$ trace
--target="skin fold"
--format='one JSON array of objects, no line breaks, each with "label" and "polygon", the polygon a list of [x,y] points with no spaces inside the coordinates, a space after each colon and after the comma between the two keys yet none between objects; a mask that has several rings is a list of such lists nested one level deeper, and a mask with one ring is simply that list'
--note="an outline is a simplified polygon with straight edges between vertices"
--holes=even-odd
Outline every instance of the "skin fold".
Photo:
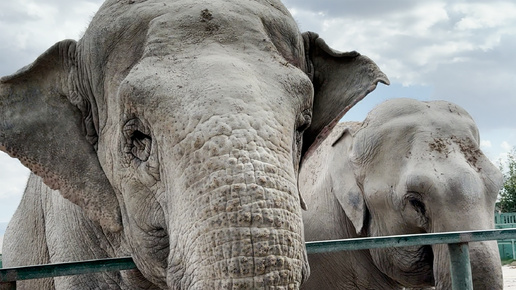
[{"label": "skin fold", "polygon": [[17,158],[32,171],[24,196],[5,234],[3,263],[6,267],[125,256],[133,256],[137,270],[18,282],[18,289],[297,289],[309,275],[301,213],[304,204],[298,189],[298,171],[301,160],[311,155],[346,111],[373,90],[378,82],[388,83],[388,79],[370,59],[355,52],[342,53],[333,50],[315,33],[300,33],[290,14],[279,1],[110,1],[104,2],[80,41],[64,40],[55,44],[30,65],[0,80],[0,149]]},{"label": "skin fold", "polygon": [[[363,122],[339,123],[330,135],[302,165],[300,172],[300,190],[309,207],[303,215],[305,226],[305,237],[307,241],[439,232],[494,229],[494,208],[497,194],[502,184],[502,174],[479,149],[480,140],[477,127],[468,113],[457,105],[444,101],[424,102],[408,99],[392,99],[379,105],[371,111]],[[433,286],[437,289],[451,289],[448,249],[446,245],[377,249],[308,255],[312,274],[302,289],[401,289],[405,287],[426,287]],[[500,259],[496,241],[471,243],[470,250],[474,289],[503,289],[503,283]]]}]

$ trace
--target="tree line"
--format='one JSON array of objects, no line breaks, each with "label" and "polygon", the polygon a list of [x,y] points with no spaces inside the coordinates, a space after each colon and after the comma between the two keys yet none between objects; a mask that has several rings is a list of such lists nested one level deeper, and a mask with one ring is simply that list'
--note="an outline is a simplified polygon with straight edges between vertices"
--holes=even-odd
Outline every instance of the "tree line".
[{"label": "tree line", "polygon": [[504,212],[516,212],[516,146],[507,155],[507,161],[505,165],[500,160],[499,165],[500,169],[504,176],[504,181],[503,186],[499,194],[499,200],[497,203],[497,210]]}]

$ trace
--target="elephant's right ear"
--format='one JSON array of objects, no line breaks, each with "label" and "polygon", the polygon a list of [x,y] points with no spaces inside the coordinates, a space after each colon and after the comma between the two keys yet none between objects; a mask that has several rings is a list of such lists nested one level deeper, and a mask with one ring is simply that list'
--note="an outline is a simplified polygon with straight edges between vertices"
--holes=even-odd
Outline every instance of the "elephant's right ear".
[{"label": "elephant's right ear", "polygon": [[367,215],[367,207],[364,200],[363,190],[358,186],[355,173],[355,167],[352,162],[350,156],[353,144],[353,128],[346,128],[333,143],[329,160],[333,160],[330,172],[332,191],[348,218],[354,226],[357,234],[361,234],[364,229]]},{"label": "elephant's right ear", "polygon": [[349,52],[339,52],[332,49],[315,33],[306,31],[303,35],[307,65],[307,73],[312,80],[314,87],[314,95],[312,119],[311,126],[303,133],[302,159],[307,158],[324,140],[346,112],[368,94],[375,89],[378,82],[389,84],[388,78],[373,61],[355,51]]},{"label": "elephant's right ear", "polygon": [[12,75],[0,79],[0,149],[19,160],[34,173],[42,177],[45,184],[51,188],[60,191],[63,196],[81,207],[91,219],[99,222],[104,228],[114,231],[121,230],[120,210],[116,196],[99,163],[94,147],[87,141],[85,127],[82,114],[69,100],[75,89],[75,73],[77,66],[75,58],[76,42],[72,40],[65,40],[54,45],[38,58],[35,62]]}]

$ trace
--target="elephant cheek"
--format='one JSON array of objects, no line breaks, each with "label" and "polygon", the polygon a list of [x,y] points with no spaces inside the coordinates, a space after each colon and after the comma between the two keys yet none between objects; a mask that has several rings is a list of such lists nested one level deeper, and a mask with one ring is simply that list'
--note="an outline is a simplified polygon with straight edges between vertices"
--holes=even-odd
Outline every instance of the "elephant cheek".
[{"label": "elephant cheek", "polygon": [[470,243],[470,254],[472,270],[474,289],[503,289],[503,278],[502,273],[501,260],[499,255],[498,246],[496,241]]}]

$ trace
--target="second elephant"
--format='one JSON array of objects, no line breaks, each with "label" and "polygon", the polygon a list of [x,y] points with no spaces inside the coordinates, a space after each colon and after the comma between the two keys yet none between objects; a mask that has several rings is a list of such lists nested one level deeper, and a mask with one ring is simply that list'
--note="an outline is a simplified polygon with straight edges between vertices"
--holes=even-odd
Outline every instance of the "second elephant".
[{"label": "second elephant", "polygon": [[[393,99],[378,106],[370,112],[363,123],[340,123],[316,152],[302,166],[300,174],[300,189],[309,206],[308,211],[304,213],[305,235],[307,241],[454,231],[494,229],[494,206],[502,181],[502,174],[479,149],[479,132],[473,120],[464,109],[445,101],[424,102],[408,99]],[[312,274],[304,289],[400,289],[404,287],[425,287],[435,285],[436,289],[450,289],[449,255],[446,245],[435,245],[353,251],[309,255]],[[499,254],[496,241],[470,244],[474,289],[502,289],[503,281]]]}]

